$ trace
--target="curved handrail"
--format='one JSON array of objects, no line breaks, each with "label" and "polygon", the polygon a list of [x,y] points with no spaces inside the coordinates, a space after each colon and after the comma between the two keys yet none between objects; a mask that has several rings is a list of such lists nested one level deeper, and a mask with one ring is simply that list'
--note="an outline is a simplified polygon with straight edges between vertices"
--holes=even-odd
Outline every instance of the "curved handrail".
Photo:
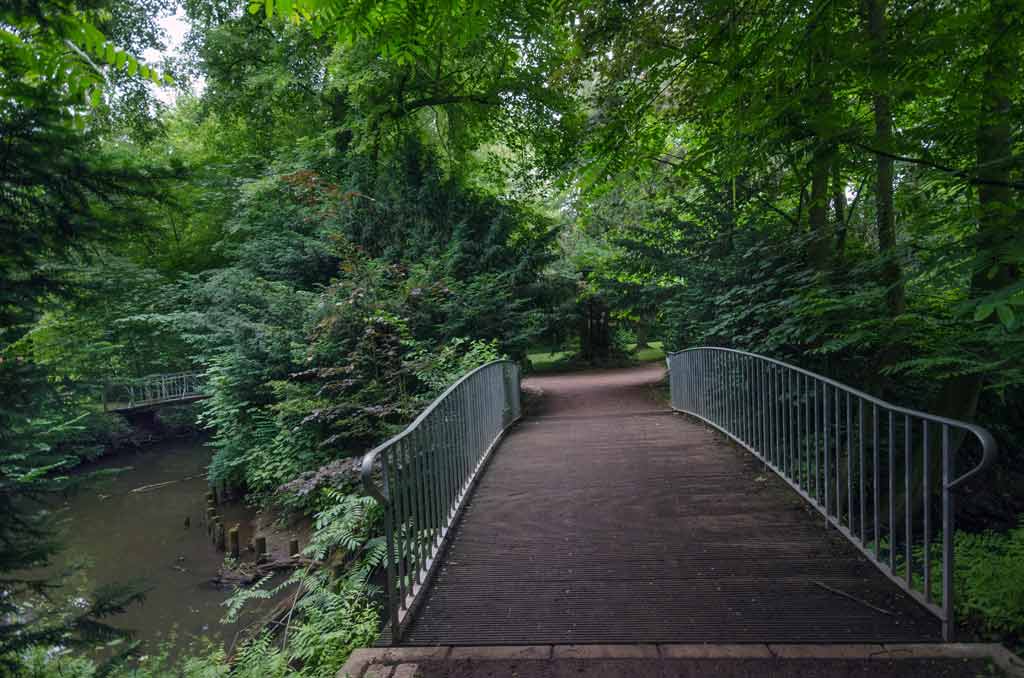
[{"label": "curved handrail", "polygon": [[501,364],[516,365],[513,361],[505,359],[498,359],[480,366],[465,374],[450,385],[436,398],[403,430],[364,454],[361,465],[361,480],[366,493],[382,504],[387,503],[388,499],[384,492],[373,482],[372,473],[374,464],[381,452],[394,445],[409,435],[453,392],[463,383],[477,373],[494,365]]},{"label": "curved handrail", "polygon": [[856,397],[894,412],[959,428],[970,432],[978,439],[982,447],[982,460],[973,468],[944,486],[948,489],[955,489],[975,475],[991,467],[998,455],[998,446],[993,436],[987,429],[971,423],[904,407],[888,402],[848,385],[806,369],[763,355],[731,348],[708,346],[700,346],[667,353],[665,358],[689,352],[703,350],[711,350],[736,354],[758,359],[811,377],[818,381],[840,389]]},{"label": "curved handrail", "polygon": [[[830,378],[772,358],[736,349],[702,345],[667,354],[673,409],[705,421],[748,450],[812,505],[885,575],[941,620],[944,640],[952,640],[954,630],[955,489],[993,465],[997,454],[996,440],[986,429],[971,423],[895,405]],[[958,450],[967,434],[973,435],[981,449],[981,461],[968,471],[956,476]],[[941,494],[939,520],[932,520],[933,507]],[[941,556],[933,562],[933,543],[941,547]],[[932,568],[941,570],[941,581],[932,578]],[[940,584],[940,594],[933,590],[932,582]],[[938,428],[939,436],[929,437]]]},{"label": "curved handrail", "polygon": [[[508,360],[496,360],[483,365],[462,376],[442,392],[404,430],[362,455],[360,476],[365,492],[383,505],[387,560],[388,609],[392,642],[397,642],[410,621],[440,561],[441,554],[450,539],[451,529],[464,507],[475,483],[495,447],[506,431],[520,417],[519,378],[518,364]],[[378,461],[383,488],[373,480]]]},{"label": "curved handrail", "polygon": [[128,377],[112,382],[116,384],[135,383],[151,381],[162,379],[193,376],[196,377],[201,376],[204,372],[194,371],[184,371],[169,373],[154,373],[137,377]]}]

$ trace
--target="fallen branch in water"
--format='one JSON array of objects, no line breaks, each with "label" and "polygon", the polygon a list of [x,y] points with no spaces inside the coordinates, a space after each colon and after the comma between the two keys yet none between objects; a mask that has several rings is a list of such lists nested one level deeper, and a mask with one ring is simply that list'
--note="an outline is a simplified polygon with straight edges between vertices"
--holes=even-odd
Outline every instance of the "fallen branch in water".
[{"label": "fallen branch in water", "polygon": [[223,571],[216,577],[210,581],[218,585],[250,586],[263,577],[276,571],[293,569],[298,567],[323,565],[322,561],[301,557],[291,557],[254,565],[245,564],[233,570]]},{"label": "fallen branch in water", "polygon": [[130,490],[129,493],[141,493],[171,485],[177,483],[204,477],[204,473],[183,478],[146,485]]},{"label": "fallen branch in water", "polygon": [[894,612],[881,608],[840,590],[830,587],[819,581],[813,581],[814,584],[832,593],[851,600],[878,612],[890,616],[894,616]]}]

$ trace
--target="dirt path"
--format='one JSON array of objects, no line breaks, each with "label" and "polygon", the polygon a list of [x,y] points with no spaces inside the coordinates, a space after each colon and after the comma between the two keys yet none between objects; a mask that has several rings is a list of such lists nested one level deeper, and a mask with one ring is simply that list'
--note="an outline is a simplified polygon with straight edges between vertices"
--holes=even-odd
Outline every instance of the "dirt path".
[{"label": "dirt path", "polygon": [[653,389],[664,373],[660,363],[638,368],[531,378],[523,386],[537,395],[526,418],[509,433],[481,478],[431,590],[403,645],[465,645],[644,642],[898,642],[939,640],[939,624],[805,507],[802,500],[755,459],[706,426],[669,411]]}]

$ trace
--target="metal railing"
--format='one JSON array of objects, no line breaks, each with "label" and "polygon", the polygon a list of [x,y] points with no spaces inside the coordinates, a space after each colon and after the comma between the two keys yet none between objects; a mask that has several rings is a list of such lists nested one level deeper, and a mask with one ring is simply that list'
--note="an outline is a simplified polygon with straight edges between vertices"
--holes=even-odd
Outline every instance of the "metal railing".
[{"label": "metal railing", "polygon": [[103,391],[103,403],[105,411],[125,410],[165,403],[202,397],[203,374],[198,372],[187,372],[172,374],[156,374],[105,385]]},{"label": "metal railing", "polygon": [[521,416],[518,365],[509,361],[494,361],[471,371],[453,384],[424,410],[404,431],[367,453],[362,459],[362,479],[366,492],[384,506],[387,549],[387,577],[388,611],[392,643],[398,642],[407,627],[436,568],[450,536],[450,530],[458,518],[481,470],[506,429]]},{"label": "metal railing", "polygon": [[[671,401],[674,410],[696,416],[726,434],[760,459],[808,501],[887,576],[942,621],[943,639],[951,640],[954,633],[953,553],[955,490],[994,462],[997,446],[990,433],[979,426],[894,405],[822,376],[760,355],[724,348],[700,347],[669,354]],[[957,476],[958,457],[974,460],[970,470]],[[934,580],[934,569],[939,568],[941,581]],[[936,521],[932,508],[941,513]]]}]

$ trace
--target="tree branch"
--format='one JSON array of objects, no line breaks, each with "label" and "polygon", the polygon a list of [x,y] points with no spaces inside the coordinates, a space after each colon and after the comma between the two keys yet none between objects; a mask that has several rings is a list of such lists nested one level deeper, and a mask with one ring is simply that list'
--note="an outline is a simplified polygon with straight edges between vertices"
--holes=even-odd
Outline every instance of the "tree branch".
[{"label": "tree branch", "polygon": [[855,141],[849,141],[850,144],[876,155],[889,158],[897,161],[920,165],[941,171],[963,179],[972,185],[989,185],[1013,188],[1017,190],[1024,190],[1024,182],[1003,181],[981,178],[967,171],[925,159],[905,156],[875,148],[863,143]]},{"label": "tree branch", "polygon": [[751,195],[765,207],[778,214],[788,221],[795,228],[799,229],[800,225],[799,221],[783,210],[774,205],[760,194],[760,191]]},{"label": "tree branch", "polygon": [[391,117],[400,117],[420,108],[465,103],[476,103],[482,105],[498,105],[500,102],[496,95],[469,94],[467,95],[450,95],[426,97],[409,102],[402,105],[401,110],[394,110],[390,112]]},{"label": "tree branch", "polygon": [[67,46],[79,56],[100,75],[105,84],[109,84],[105,71],[92,60],[87,54],[71,41],[67,39],[63,40]]}]

